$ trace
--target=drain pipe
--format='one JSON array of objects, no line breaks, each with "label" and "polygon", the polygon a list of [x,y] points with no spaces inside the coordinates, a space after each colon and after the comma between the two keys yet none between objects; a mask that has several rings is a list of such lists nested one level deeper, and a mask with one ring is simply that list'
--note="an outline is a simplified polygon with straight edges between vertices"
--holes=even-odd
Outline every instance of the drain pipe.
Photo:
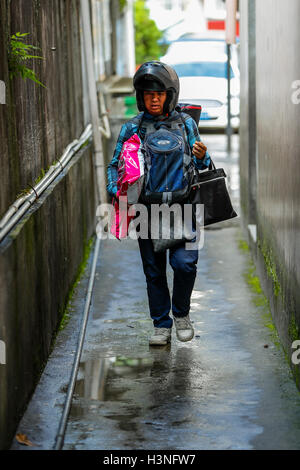
[{"label": "drain pipe", "polygon": [[25,195],[19,198],[13,203],[0,221],[0,243],[4,239],[9,232],[18,222],[29,209],[37,200],[41,195],[57,177],[65,168],[74,155],[79,151],[82,146],[92,138],[92,126],[89,124],[78,140],[77,139],[68,145],[62,157],[57,162],[57,163],[51,166],[44,177]]},{"label": "drain pipe", "polygon": [[92,38],[90,12],[89,0],[81,0],[81,11],[83,32],[84,44],[84,49],[86,64],[90,106],[93,131],[94,153],[97,181],[99,202],[103,203],[107,202],[107,198],[104,159],[101,132],[100,120],[98,108],[98,101],[94,65]]},{"label": "drain pipe", "polygon": [[104,99],[103,92],[100,92],[99,95],[100,107],[101,115],[101,119],[102,117],[104,127],[99,127],[99,129],[101,133],[106,139],[110,139],[111,137],[111,132],[110,127],[107,110],[106,111],[105,103]]},{"label": "drain pipe", "polygon": [[66,428],[74,391],[83,347],[86,329],[88,321],[90,307],[92,299],[92,295],[97,265],[97,259],[98,259],[101,241],[101,236],[97,236],[96,239],[91,271],[90,276],[82,321],[75,355],[68,387],[67,394],[56,437],[53,450],[61,450],[63,447]]}]

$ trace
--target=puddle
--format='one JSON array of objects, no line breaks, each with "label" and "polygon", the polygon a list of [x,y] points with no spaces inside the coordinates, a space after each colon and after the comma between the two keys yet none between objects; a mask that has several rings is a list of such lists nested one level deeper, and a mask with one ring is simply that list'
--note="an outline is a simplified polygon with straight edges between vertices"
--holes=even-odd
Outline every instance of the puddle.
[{"label": "puddle", "polygon": [[151,440],[159,446],[164,433],[171,427],[173,431],[170,440],[173,449],[182,434],[183,429],[187,429],[194,419],[194,412],[190,411],[194,403],[200,403],[191,396],[195,394],[203,397],[203,390],[207,381],[207,376],[194,356],[194,348],[181,346],[177,348],[169,344],[163,347],[151,348],[142,357],[130,357],[118,355],[112,355],[108,357],[88,357],[80,365],[74,393],[74,397],[69,417],[68,432],[70,442],[78,441],[81,446],[83,441],[90,446],[96,446],[100,438],[103,445],[110,449],[114,446],[111,441],[112,436],[116,446],[135,448],[138,442],[143,446],[143,442]]},{"label": "puddle", "polygon": [[102,401],[118,401],[121,395],[126,392],[126,387],[120,387],[120,383],[126,383],[126,379],[134,380],[144,377],[149,371],[153,365],[153,359],[148,357],[144,358],[131,358],[120,356],[116,357],[109,357],[92,359],[80,364],[75,389],[75,396],[88,399]]},{"label": "puddle", "polygon": [[117,319],[112,319],[102,320],[101,318],[101,322],[106,323],[124,323],[128,322],[128,319],[126,318],[115,318]]},{"label": "puddle", "polygon": [[192,293],[191,298],[194,299],[199,299],[205,297],[205,294],[202,292],[194,290]]}]

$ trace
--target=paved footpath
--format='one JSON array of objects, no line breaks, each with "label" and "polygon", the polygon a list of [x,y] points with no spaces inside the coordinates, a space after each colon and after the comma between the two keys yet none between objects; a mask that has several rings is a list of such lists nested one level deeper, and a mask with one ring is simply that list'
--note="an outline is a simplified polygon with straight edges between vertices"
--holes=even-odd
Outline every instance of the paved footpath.
[{"label": "paved footpath", "polygon": [[[266,325],[265,311],[253,304],[254,296],[243,277],[249,266],[249,255],[239,250],[239,241],[242,237],[239,223],[237,219],[231,223],[215,226],[205,232],[205,242],[199,258],[198,273],[192,298],[191,316],[195,329],[195,338],[189,343],[179,343],[174,330],[171,345],[159,348],[148,347],[148,338],[152,331],[152,324],[148,312],[146,285],[136,241],[130,240],[120,242],[108,240],[102,242],[87,333],[64,445],[64,449],[138,450],[249,449],[300,449],[300,395],[293,381],[281,348],[274,344],[270,330]],[[32,449],[49,449],[53,446],[71,367],[88,278],[88,268],[73,298],[73,313],[69,323],[60,335],[31,402],[17,431],[26,434],[35,445]],[[209,146],[215,145],[215,161],[228,171],[232,197],[236,204],[238,195],[236,154],[227,161],[221,138],[208,136]],[[25,449],[15,441],[11,449]],[[172,274],[169,267],[169,282],[172,289]]]}]

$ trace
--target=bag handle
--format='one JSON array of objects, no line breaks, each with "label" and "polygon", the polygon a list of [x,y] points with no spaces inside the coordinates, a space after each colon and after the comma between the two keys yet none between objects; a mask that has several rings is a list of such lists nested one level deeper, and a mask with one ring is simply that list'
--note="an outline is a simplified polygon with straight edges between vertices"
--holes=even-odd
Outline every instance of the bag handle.
[{"label": "bag handle", "polygon": [[212,159],[211,160],[211,156],[210,158],[211,162],[208,169],[211,170],[216,170],[216,168]]}]

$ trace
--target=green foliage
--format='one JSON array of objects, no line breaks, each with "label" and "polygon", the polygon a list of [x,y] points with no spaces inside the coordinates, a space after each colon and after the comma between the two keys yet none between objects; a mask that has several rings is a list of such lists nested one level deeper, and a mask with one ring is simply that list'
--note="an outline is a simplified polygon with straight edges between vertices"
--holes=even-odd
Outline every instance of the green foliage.
[{"label": "green foliage", "polygon": [[19,76],[23,79],[29,79],[33,81],[37,84],[45,88],[45,86],[38,79],[34,71],[26,66],[24,63],[28,60],[34,59],[38,59],[43,60],[44,58],[36,55],[32,55],[32,51],[41,49],[38,47],[24,43],[25,37],[29,35],[29,33],[23,33],[17,32],[16,34],[11,36],[10,44],[8,54],[10,79]]},{"label": "green foliage", "polygon": [[45,175],[48,170],[46,170],[42,169],[41,172],[41,174],[35,179],[34,184],[36,185],[43,179]]},{"label": "green foliage", "polygon": [[31,188],[27,188],[23,190],[19,193],[18,194],[16,198],[16,199],[20,199],[19,198],[27,196],[29,193],[30,195]]},{"label": "green foliage", "polygon": [[134,6],[135,35],[136,59],[136,64],[141,64],[150,60],[156,60],[166,52],[166,46],[162,46],[157,43],[162,38],[163,34],[157,27],[155,22],[149,18],[149,9],[146,8],[144,0],[136,0]]},{"label": "green foliage", "polygon": [[121,13],[123,10],[127,5],[127,0],[119,0],[120,9]]}]

